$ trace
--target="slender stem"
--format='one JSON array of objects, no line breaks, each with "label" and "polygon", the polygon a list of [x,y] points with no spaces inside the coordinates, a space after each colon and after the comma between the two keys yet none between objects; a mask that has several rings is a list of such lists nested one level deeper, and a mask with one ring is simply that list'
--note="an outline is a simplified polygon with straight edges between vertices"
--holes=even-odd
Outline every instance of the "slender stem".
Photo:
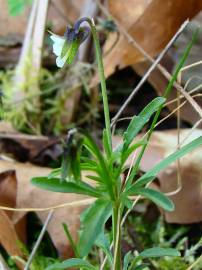
[{"label": "slender stem", "polygon": [[120,203],[115,203],[113,207],[113,231],[114,249],[114,257],[113,266],[113,270],[121,270],[121,210]]},{"label": "slender stem", "polygon": [[69,241],[74,252],[74,254],[77,258],[81,258],[80,257],[78,250],[74,241],[72,237],[67,224],[63,223],[63,228],[66,235]]},{"label": "slender stem", "polygon": [[[98,66],[98,70],[100,78],[102,95],[104,109],[104,113],[106,132],[107,142],[109,150],[108,156],[109,155],[111,155],[112,151],[112,137],[110,124],[110,120],[108,100],[107,93],[105,77],[104,73],[104,69],[101,50],[97,33],[94,21],[88,18],[83,18],[79,20],[79,21],[75,26],[76,31],[78,31],[78,29],[81,23],[85,21],[90,25],[91,31],[93,37],[96,55],[96,58]],[[121,270],[122,266],[121,265],[121,209],[118,190],[114,187],[115,200],[113,204],[113,213],[112,217],[113,223],[113,233],[114,251],[114,255],[113,270]]]},{"label": "slender stem", "polygon": [[102,95],[104,110],[105,124],[107,136],[108,144],[111,152],[112,150],[112,137],[111,133],[110,120],[109,109],[107,93],[105,77],[104,72],[104,68],[102,59],[102,55],[98,37],[96,29],[93,21],[88,18],[86,18],[86,20],[89,24],[91,28],[92,36],[93,36],[96,54],[97,62],[98,66],[98,70],[100,78]]}]

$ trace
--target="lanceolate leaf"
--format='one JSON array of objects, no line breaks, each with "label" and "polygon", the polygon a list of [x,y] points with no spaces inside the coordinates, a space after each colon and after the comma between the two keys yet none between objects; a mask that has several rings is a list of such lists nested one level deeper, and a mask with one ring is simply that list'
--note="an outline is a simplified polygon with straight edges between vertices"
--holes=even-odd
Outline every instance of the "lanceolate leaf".
[{"label": "lanceolate leaf", "polygon": [[110,246],[110,242],[107,236],[108,235],[103,234],[105,233],[103,231],[98,237],[95,243],[98,247],[102,249],[106,255],[111,266],[113,262],[112,252],[111,254]]},{"label": "lanceolate leaf", "polygon": [[124,257],[123,266],[123,270],[128,270],[129,263],[130,263],[132,255],[130,250]]},{"label": "lanceolate leaf", "polygon": [[36,186],[43,189],[56,192],[67,193],[74,193],[87,195],[95,197],[99,197],[102,195],[98,191],[86,183],[80,181],[79,183],[69,182],[66,181],[60,182],[60,179],[56,178],[38,177],[34,177],[36,178],[32,178],[31,182]]},{"label": "lanceolate leaf", "polygon": [[198,147],[202,145],[202,136],[199,137],[188,144],[184,146],[180,149],[170,155],[164,159],[159,163],[152,168],[152,169],[147,172],[135,182],[134,187],[135,188],[142,186],[152,181],[152,177],[156,176],[160,171],[164,169],[168,166],[173,162],[177,160]]},{"label": "lanceolate leaf", "polygon": [[100,173],[100,177],[103,183],[107,186],[110,196],[113,197],[112,178],[109,174],[109,171],[107,166],[106,161],[97,145],[96,144],[93,139],[89,134],[83,133],[84,135],[84,141],[83,146],[86,147],[93,156],[97,159]]},{"label": "lanceolate leaf", "polygon": [[149,120],[153,113],[157,111],[161,105],[165,102],[165,98],[161,97],[158,97],[153,100],[142,110],[138,116],[134,116],[131,121],[125,133],[124,134],[124,144],[123,148],[125,149],[128,147],[135,137],[144,126]]},{"label": "lanceolate leaf", "polygon": [[171,248],[166,248],[156,247],[152,247],[154,248],[147,249],[140,253],[139,256],[145,258],[159,257],[166,256],[180,256],[180,252],[178,250]]},{"label": "lanceolate leaf", "polygon": [[64,261],[60,263],[57,263],[53,264],[45,269],[46,270],[64,269],[72,268],[81,269],[81,268],[87,270],[96,270],[96,268],[88,262],[82,259],[73,258]]},{"label": "lanceolate leaf", "polygon": [[130,155],[139,147],[145,145],[147,142],[144,140],[142,140],[138,142],[133,144],[125,151],[123,151],[122,156],[122,163],[126,163],[125,162]]},{"label": "lanceolate leaf", "polygon": [[72,237],[67,224],[63,223],[62,226],[63,224],[63,228],[67,238],[70,244],[71,244],[71,248],[72,248],[74,253],[77,258],[81,257],[80,256],[77,249],[76,245]]},{"label": "lanceolate leaf", "polygon": [[172,201],[166,196],[164,194],[153,189],[146,188],[142,188],[136,189],[133,187],[127,192],[131,195],[140,195],[151,200],[156,204],[161,207],[165,210],[169,211],[173,211],[174,209],[174,205]]},{"label": "lanceolate leaf", "polygon": [[98,236],[102,233],[104,225],[108,219],[111,215],[112,208],[110,202],[99,199],[85,212],[85,215],[82,222],[82,226],[83,228],[81,232],[79,242],[77,248],[81,257],[83,257],[87,255],[94,244]]}]

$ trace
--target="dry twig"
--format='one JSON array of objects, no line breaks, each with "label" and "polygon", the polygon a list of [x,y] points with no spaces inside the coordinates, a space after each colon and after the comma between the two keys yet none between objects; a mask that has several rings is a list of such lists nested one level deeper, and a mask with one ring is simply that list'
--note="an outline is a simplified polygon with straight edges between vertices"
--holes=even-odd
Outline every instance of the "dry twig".
[{"label": "dry twig", "polygon": [[53,216],[54,212],[54,210],[51,210],[48,215],[46,220],[40,233],[38,238],[32,251],[24,268],[24,270],[29,270],[29,268],[33,259],[36,254],[38,248],[41,242],[46,231],[48,225],[50,221]]}]

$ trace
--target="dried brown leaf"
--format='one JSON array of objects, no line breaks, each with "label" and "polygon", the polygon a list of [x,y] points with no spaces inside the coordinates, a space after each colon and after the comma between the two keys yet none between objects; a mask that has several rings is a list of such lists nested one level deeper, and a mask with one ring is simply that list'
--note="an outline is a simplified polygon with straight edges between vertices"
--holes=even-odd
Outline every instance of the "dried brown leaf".
[{"label": "dried brown leaf", "polygon": [[[50,207],[61,204],[71,202],[76,202],[86,198],[86,196],[79,195],[73,194],[55,193],[40,189],[32,185],[30,181],[32,177],[43,176],[47,176],[51,172],[50,168],[39,167],[26,163],[15,163],[0,161],[0,172],[6,170],[15,170],[17,178],[18,187],[17,192],[17,201],[16,208],[41,208]],[[67,223],[73,238],[76,240],[80,222],[80,213],[86,206],[81,205],[73,207],[61,208],[56,210],[52,219],[48,227],[48,231],[53,242],[59,253],[63,257],[68,257],[72,256],[72,251],[68,242],[66,238],[62,227],[62,223]],[[24,212],[15,212],[13,219],[14,223],[18,223],[22,219],[26,213]],[[43,224],[45,221],[47,216],[47,212],[38,212],[36,213],[42,222]]]},{"label": "dried brown leaf", "polygon": [[[15,228],[12,222],[9,218],[4,211],[0,210],[0,244],[2,245],[9,255],[16,256],[21,256],[23,255],[20,249],[17,244],[17,243],[19,240],[15,230]],[[23,266],[18,262],[17,264],[20,269],[23,269]]]},{"label": "dried brown leaf", "polygon": [[[111,0],[109,2],[109,10],[114,17],[118,19],[128,32],[134,39],[150,56],[154,56],[162,50],[186,18],[191,18],[199,12],[202,7],[201,2],[196,0],[188,0],[185,5],[183,0],[172,0],[166,1],[156,0],[152,0],[149,5],[149,1],[143,1],[131,0],[123,4],[123,1],[119,0],[115,1]],[[120,69],[138,62],[144,60],[144,56],[131,44],[128,41],[125,36],[121,35],[120,39],[112,51],[105,57],[104,62],[106,76],[112,74],[117,67]],[[123,7],[125,4],[125,10]],[[138,12],[140,8],[141,12]],[[141,13],[143,9],[143,13]]]},{"label": "dried brown leaf", "polygon": [[[0,237],[2,238],[1,245],[5,248],[9,255],[16,255],[12,253],[10,253],[16,250],[19,251],[19,248],[15,240],[18,239],[25,243],[26,239],[26,218],[22,218],[19,223],[13,224],[13,221],[12,223],[13,212],[7,211],[6,212],[2,211],[2,219],[0,219],[0,226],[2,229],[4,225],[8,223],[8,230],[11,230],[11,233],[14,237],[12,242],[9,241],[12,239],[8,238],[5,242],[6,233],[6,232],[2,230],[3,231],[0,230],[5,236]],[[7,170],[1,173],[0,174],[0,205],[8,207],[16,207],[17,185],[16,177],[15,172],[14,170]],[[5,219],[3,212],[8,218]],[[17,255],[21,254],[21,252],[18,252]],[[14,247],[12,249],[12,243]]]},{"label": "dried brown leaf", "polygon": [[0,120],[0,150],[1,154],[9,155],[16,160],[23,161],[29,161],[34,162],[41,165],[47,163],[47,159],[54,160],[58,158],[61,153],[62,149],[56,144],[60,140],[57,138],[49,138],[45,136],[41,136],[29,135],[19,132],[13,129],[9,123]]},{"label": "dried brown leaf", "polygon": [[[15,207],[16,203],[17,184],[15,176],[15,171],[11,170],[7,171],[6,171],[0,174],[0,205],[6,206],[9,207]],[[10,218],[12,216],[12,212],[7,212],[7,214]]]}]

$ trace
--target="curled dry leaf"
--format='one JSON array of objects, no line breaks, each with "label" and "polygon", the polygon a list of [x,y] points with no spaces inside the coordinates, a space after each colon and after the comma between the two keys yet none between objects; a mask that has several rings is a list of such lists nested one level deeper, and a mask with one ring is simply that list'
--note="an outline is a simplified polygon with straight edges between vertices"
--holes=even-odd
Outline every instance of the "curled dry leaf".
[{"label": "curled dry leaf", "polygon": [[[0,210],[0,244],[2,245],[9,255],[14,256],[22,256],[23,255],[20,249],[17,244],[17,243],[19,239],[16,232],[15,228],[12,222],[9,218],[4,211]],[[22,263],[16,262],[19,268],[22,269],[23,269]]]},{"label": "curled dry leaf", "polygon": [[[154,56],[162,50],[186,18],[191,18],[199,12],[202,7],[201,1],[195,0],[188,0],[185,5],[183,0],[176,0],[162,1],[160,0],[144,1],[133,0],[124,2],[120,0],[115,1],[109,0],[109,10],[112,15],[119,20],[121,24],[135,40],[150,56]],[[106,76],[112,74],[117,67],[120,69],[138,62],[144,60],[144,56],[131,44],[128,41],[122,34],[119,40],[113,50],[105,57],[104,62]],[[109,40],[105,45],[108,47],[107,43],[112,41]]]},{"label": "curled dry leaf", "polygon": [[[174,195],[169,197],[173,200],[175,207],[175,211],[171,212],[164,212],[164,215],[167,222],[174,223],[192,223],[202,221],[202,210],[201,206],[202,202],[202,166],[201,168],[202,160],[202,147],[199,148],[188,154],[180,160],[180,167],[181,183],[182,187],[181,190]],[[176,150],[177,146],[177,130],[169,130],[167,131],[162,131],[154,132],[149,145],[143,157],[141,164],[141,171],[147,171],[150,169],[164,158]],[[152,188],[156,188],[165,193],[169,193],[178,189],[179,185],[177,175],[177,163],[174,163],[158,174],[158,183],[152,184]],[[202,130],[195,130],[186,141],[185,144],[202,135]],[[190,132],[189,128],[185,130],[181,130],[180,135],[181,142]],[[127,164],[130,165],[132,157],[130,157]]]},{"label": "curled dry leaf", "polygon": [[[12,220],[13,212],[6,212],[2,210],[0,210],[0,243],[2,246],[10,256],[21,256],[23,255],[17,243],[20,240],[18,239],[23,240],[25,237],[25,232],[24,219],[22,219],[20,223],[16,223],[16,225],[13,224]],[[0,173],[0,205],[10,207],[15,207],[16,205],[17,182],[16,181],[15,172],[12,170],[7,170],[2,173]],[[18,263],[18,268],[23,269],[22,263]]]},{"label": "curled dry leaf", "polygon": [[[15,176],[15,171],[11,170],[10,171],[6,171],[0,174],[0,204],[4,206],[11,207],[15,207],[16,203],[16,198],[17,184]],[[12,212],[7,212],[8,217],[12,217]]]},{"label": "curled dry leaf", "polygon": [[16,160],[24,162],[25,161],[30,161],[41,165],[48,162],[52,160],[56,160],[62,152],[62,148],[57,143],[61,140],[57,138],[49,138],[45,136],[41,136],[29,135],[19,132],[13,129],[9,123],[0,120],[0,150],[1,154],[5,154]]},{"label": "curled dry leaf", "polygon": [[[43,176],[47,176],[52,170],[49,168],[40,167],[25,163],[10,162],[0,161],[0,172],[11,169],[15,170],[17,181],[17,199],[16,208],[44,208],[70,202],[77,202],[78,200],[82,200],[86,198],[86,196],[71,194],[55,193],[40,189],[32,185],[30,181],[31,177]],[[53,242],[59,253],[61,257],[69,257],[73,255],[69,244],[66,238],[63,230],[62,223],[68,224],[72,236],[76,241],[77,234],[80,224],[80,214],[86,205],[79,205],[72,207],[66,207],[55,210],[54,216],[48,226],[48,231]],[[18,223],[26,214],[26,212],[15,212],[13,216],[13,220],[14,224]],[[45,212],[36,212],[37,215],[44,224],[47,216],[47,211]]]}]

